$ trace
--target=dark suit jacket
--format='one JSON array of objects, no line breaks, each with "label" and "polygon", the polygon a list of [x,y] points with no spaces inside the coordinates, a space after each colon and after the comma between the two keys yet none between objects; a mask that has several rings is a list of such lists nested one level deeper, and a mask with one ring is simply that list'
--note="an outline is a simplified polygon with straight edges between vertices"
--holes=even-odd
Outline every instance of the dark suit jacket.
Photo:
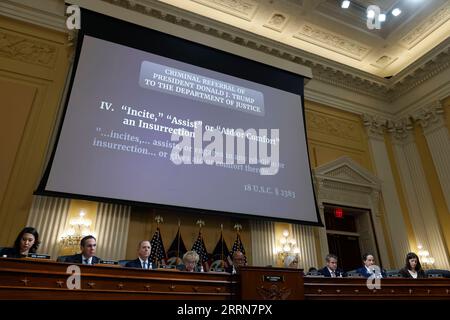
[{"label": "dark suit jacket", "polygon": [[[137,259],[130,261],[127,263],[126,263],[125,267],[135,268],[139,268],[142,269],[142,265],[140,260],[138,257]],[[152,269],[156,269],[157,267],[155,263],[152,263]]]},{"label": "dark suit jacket", "polygon": [[[71,256],[66,257],[65,261],[63,262],[71,263],[82,264],[82,255],[80,254],[76,254]],[[93,256],[92,259],[92,264],[97,264],[99,263],[101,259],[95,256]]]},{"label": "dark suit jacket", "polygon": [[9,258],[22,258],[26,256],[22,255],[21,255],[19,251],[12,247],[10,248],[3,248],[0,252],[0,257],[2,257],[5,255]]},{"label": "dark suit jacket", "polygon": [[[412,278],[411,274],[409,272],[406,268],[403,268],[399,270],[399,273],[402,277],[407,278]],[[422,269],[418,271],[418,278],[426,278],[426,275],[423,269]]]},{"label": "dark suit jacket", "polygon": [[[356,272],[362,275],[367,278],[369,278],[371,275],[367,270],[365,267],[365,266],[362,267],[357,269]],[[387,277],[385,271],[383,270],[381,270],[381,274],[383,278],[386,278]]]},{"label": "dark suit jacket", "polygon": [[[318,271],[325,277],[331,277],[331,275],[327,267],[326,266]],[[337,268],[335,272],[336,276],[336,277],[340,277],[344,275],[343,274],[342,270],[338,269]]]}]

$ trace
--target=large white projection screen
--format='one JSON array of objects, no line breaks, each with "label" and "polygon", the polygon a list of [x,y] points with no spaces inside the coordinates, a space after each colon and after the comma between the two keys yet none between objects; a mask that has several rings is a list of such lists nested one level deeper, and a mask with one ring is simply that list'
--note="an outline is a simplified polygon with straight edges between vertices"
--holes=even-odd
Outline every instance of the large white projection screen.
[{"label": "large white projection screen", "polygon": [[58,193],[207,210],[252,215],[317,223],[317,214],[308,158],[302,107],[302,96],[292,93],[93,37],[85,35],[83,41],[75,76],[58,142],[45,186],[45,191]]}]

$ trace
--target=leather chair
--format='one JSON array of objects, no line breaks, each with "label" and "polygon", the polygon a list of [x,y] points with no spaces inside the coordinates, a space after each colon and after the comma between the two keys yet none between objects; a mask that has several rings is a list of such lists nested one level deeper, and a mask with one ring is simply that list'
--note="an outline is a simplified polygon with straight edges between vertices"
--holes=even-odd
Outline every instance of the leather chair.
[{"label": "leather chair", "polygon": [[425,273],[428,278],[450,278],[450,272],[449,270],[437,269],[429,269],[431,270],[426,270]]},{"label": "leather chair", "polygon": [[118,262],[121,267],[125,267],[125,265],[129,262],[134,260],[119,260]]},{"label": "leather chair", "polygon": [[387,270],[386,273],[386,277],[389,278],[398,278],[402,277],[399,272],[398,270]]},{"label": "leather chair", "polygon": [[56,260],[56,262],[66,262],[67,257],[69,257],[72,255],[66,255],[62,256],[58,256]]}]

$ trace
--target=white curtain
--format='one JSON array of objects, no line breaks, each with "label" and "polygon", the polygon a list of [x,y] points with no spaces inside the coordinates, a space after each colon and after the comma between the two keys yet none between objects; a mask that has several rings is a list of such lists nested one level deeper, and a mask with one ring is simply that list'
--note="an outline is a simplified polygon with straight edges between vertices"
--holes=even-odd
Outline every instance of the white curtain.
[{"label": "white curtain", "polygon": [[37,252],[48,254],[54,259],[56,259],[60,248],[59,245],[59,239],[63,232],[67,221],[70,202],[70,199],[40,196],[34,196],[27,223],[27,225],[35,228],[38,230],[41,244]]},{"label": "white curtain", "polygon": [[317,257],[314,236],[313,227],[303,225],[293,224],[292,226],[293,236],[297,243],[297,245],[300,250],[299,257],[300,255],[299,267],[305,269],[306,273],[310,267],[318,268]]},{"label": "white curtain", "polygon": [[97,256],[103,259],[120,260],[125,259],[131,208],[132,207],[123,205],[103,203],[99,203],[95,224],[95,232],[97,236]]},{"label": "white curtain", "polygon": [[275,230],[274,223],[270,221],[256,220],[251,220],[250,223],[251,230],[252,248],[252,261],[254,266],[265,266],[269,265],[276,266],[276,254],[274,253],[275,249]]}]

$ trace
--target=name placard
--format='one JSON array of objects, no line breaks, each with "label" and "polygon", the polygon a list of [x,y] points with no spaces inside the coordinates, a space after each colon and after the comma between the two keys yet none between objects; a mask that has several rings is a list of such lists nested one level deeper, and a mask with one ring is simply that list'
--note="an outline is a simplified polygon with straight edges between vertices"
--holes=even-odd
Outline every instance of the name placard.
[{"label": "name placard", "polygon": [[50,255],[44,254],[33,253],[29,253],[27,257],[29,258],[40,259],[49,259],[51,258]]},{"label": "name placard", "polygon": [[267,282],[284,282],[284,276],[270,275],[264,275],[263,278],[264,281]]},{"label": "name placard", "polygon": [[98,263],[100,264],[115,265],[119,264],[118,263],[117,261],[109,260],[102,260]]}]

